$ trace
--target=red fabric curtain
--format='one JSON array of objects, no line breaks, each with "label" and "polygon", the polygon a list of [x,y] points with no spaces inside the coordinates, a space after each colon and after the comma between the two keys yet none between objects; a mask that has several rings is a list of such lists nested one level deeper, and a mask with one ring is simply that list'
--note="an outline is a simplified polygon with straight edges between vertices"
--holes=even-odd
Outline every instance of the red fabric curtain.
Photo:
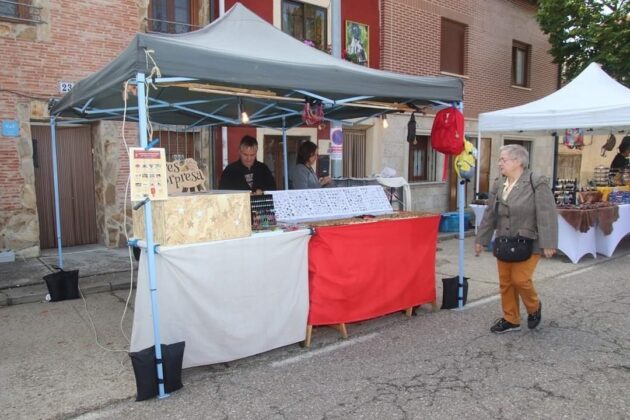
[{"label": "red fabric curtain", "polygon": [[325,325],[354,322],[380,316],[414,306],[434,301],[436,297],[435,282],[435,265],[437,236],[440,217],[436,216],[401,219],[390,219],[376,222],[317,228],[309,243],[309,284],[310,302],[309,325]]}]

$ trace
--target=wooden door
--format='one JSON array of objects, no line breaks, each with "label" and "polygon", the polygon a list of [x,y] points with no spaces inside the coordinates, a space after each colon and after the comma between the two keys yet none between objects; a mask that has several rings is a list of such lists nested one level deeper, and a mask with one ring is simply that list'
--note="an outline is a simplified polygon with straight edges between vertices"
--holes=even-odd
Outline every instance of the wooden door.
[{"label": "wooden door", "polygon": [[[70,246],[97,243],[94,176],[90,127],[69,128],[57,127],[57,147],[62,246]],[[52,162],[51,139],[50,128],[45,126],[31,126],[33,145],[36,193],[40,230],[40,248],[44,249],[57,247],[55,218]]]},{"label": "wooden door", "polygon": [[480,154],[480,159],[477,164],[479,165],[479,192],[488,192],[490,187],[490,172],[491,156],[491,152],[492,138],[481,138],[481,143],[478,147]]}]

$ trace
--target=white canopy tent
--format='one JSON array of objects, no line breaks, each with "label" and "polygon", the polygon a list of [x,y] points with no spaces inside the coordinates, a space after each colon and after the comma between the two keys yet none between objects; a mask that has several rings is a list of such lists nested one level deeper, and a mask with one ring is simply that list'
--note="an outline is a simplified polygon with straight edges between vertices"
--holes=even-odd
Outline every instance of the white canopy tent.
[{"label": "white canopy tent", "polygon": [[587,68],[568,84],[559,90],[541,99],[520,106],[479,114],[479,132],[548,131],[563,130],[569,128],[580,128],[606,131],[622,129],[626,130],[630,129],[630,90],[612,78],[596,63],[591,63]]},{"label": "white canopy tent", "polygon": [[[570,128],[581,128],[595,132],[608,133],[614,130],[623,131],[630,131],[630,90],[612,78],[596,63],[591,63],[587,68],[568,84],[554,93],[535,101],[520,106],[479,114],[478,133],[478,143],[482,133],[499,132],[540,132],[550,134]],[[479,165],[477,171],[476,191],[479,191]]]}]

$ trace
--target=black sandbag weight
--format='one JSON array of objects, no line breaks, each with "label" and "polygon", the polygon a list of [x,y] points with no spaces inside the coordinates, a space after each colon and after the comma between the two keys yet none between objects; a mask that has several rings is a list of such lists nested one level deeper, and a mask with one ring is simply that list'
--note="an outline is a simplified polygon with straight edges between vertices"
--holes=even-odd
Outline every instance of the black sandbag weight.
[{"label": "black sandbag weight", "polygon": [[47,286],[51,302],[73,299],[76,299],[80,297],[78,286],[79,274],[79,270],[72,270],[66,271],[58,267],[53,267],[58,271],[44,276],[43,279]]},{"label": "black sandbag weight", "polygon": [[[442,279],[443,285],[443,297],[441,309],[453,309],[459,307],[459,276],[455,276],[457,277],[445,278]],[[466,306],[465,305],[467,301],[468,287],[468,277],[463,277],[463,302],[462,306]]]}]

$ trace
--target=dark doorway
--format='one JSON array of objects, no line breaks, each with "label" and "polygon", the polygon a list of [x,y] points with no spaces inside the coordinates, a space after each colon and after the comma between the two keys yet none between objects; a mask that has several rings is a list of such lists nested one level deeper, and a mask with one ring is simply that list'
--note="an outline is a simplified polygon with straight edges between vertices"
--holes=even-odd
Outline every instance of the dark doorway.
[{"label": "dark doorway", "polygon": [[[264,148],[264,163],[269,167],[273,174],[276,182],[276,190],[284,190],[284,172],[283,145],[282,136],[278,135],[265,135],[263,140]],[[289,179],[296,163],[297,151],[301,143],[311,140],[309,136],[287,136],[287,150]]]}]

